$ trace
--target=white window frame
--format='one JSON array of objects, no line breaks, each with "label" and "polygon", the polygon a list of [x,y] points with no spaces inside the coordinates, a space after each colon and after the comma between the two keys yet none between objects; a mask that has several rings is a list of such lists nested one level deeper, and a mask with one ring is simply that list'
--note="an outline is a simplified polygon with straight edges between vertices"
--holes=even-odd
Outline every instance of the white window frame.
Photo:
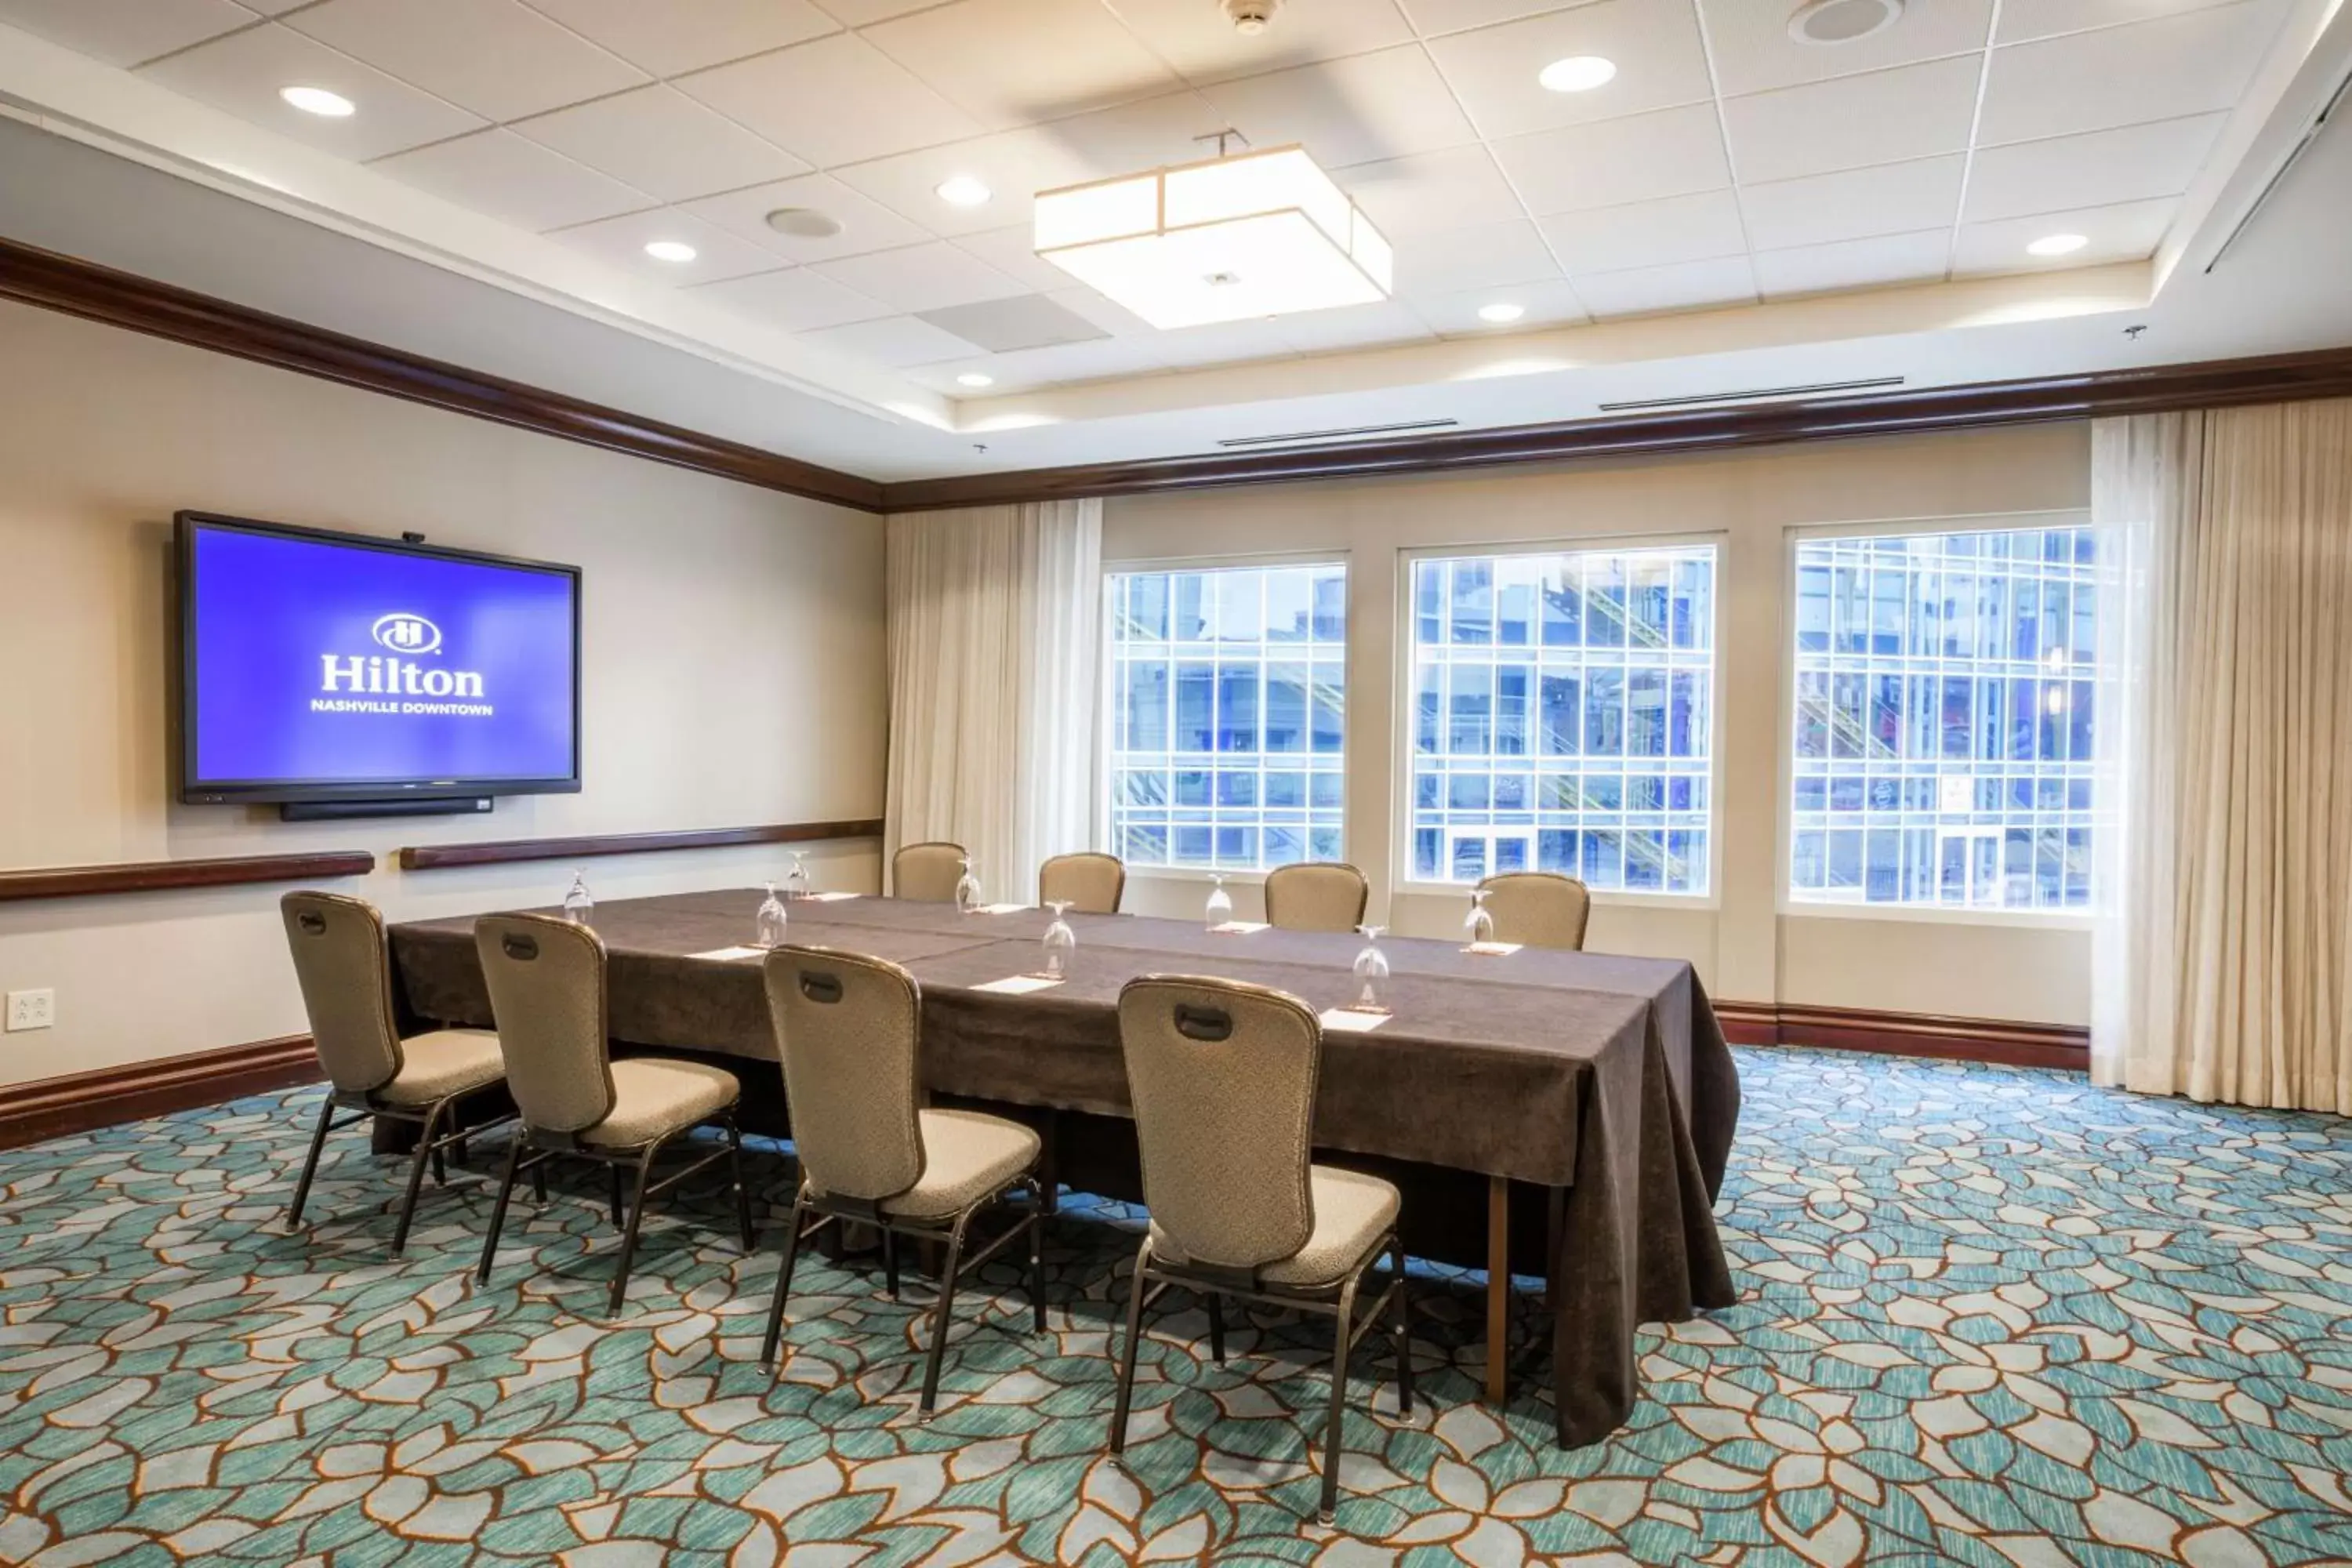
[{"label": "white window frame", "polygon": [[1723,834],[1724,724],[1722,715],[1722,659],[1726,622],[1726,584],[1732,540],[1727,529],[1661,532],[1626,532],[1448,543],[1408,547],[1398,552],[1392,625],[1391,797],[1391,849],[1396,895],[1461,900],[1470,885],[1413,878],[1412,789],[1415,669],[1412,589],[1413,568],[1419,562],[1617,552],[1705,546],[1714,550],[1716,574],[1711,600],[1707,893],[1590,889],[1590,900],[1597,905],[1710,911],[1722,908],[1724,855]]},{"label": "white window frame", "polygon": [[1799,544],[1808,540],[1927,535],[2093,527],[2088,508],[2028,511],[1934,515],[1790,526],[1784,535],[1779,623],[1781,700],[1779,718],[1775,842],[1776,913],[1786,918],[2011,927],[2090,931],[2097,918],[2095,910],[2042,910],[1908,904],[1833,903],[1799,900],[1793,897],[1792,876],[1796,712],[1797,707],[1796,604]]}]

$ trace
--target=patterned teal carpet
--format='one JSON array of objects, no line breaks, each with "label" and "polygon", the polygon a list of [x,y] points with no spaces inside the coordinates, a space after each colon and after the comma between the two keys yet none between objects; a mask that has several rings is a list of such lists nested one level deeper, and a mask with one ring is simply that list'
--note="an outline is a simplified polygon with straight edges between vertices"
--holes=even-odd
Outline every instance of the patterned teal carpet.
[{"label": "patterned teal carpet", "polygon": [[622,1319],[602,1315],[613,1235],[596,1188],[573,1187],[538,1215],[520,1203],[497,1283],[478,1289],[467,1273],[488,1204],[473,1172],[427,1199],[404,1263],[383,1260],[394,1174],[341,1135],[301,1237],[278,1223],[302,1151],[310,1092],[243,1102],[0,1156],[0,1561],[37,1564],[233,1563],[823,1565],[1161,1562],[1379,1563],[2083,1564],[2352,1563],[2352,1127],[2334,1119],[2200,1108],[2098,1091],[2061,1075],[1800,1051],[1743,1052],[1748,1107],[1723,1212],[1743,1303],[1643,1340],[1647,1400],[1612,1443],[1561,1454],[1533,1392],[1500,1420],[1476,1405],[1475,1296],[1429,1280],[1416,1357],[1430,1412],[1408,1426],[1362,1408],[1386,1365],[1376,1345],[1360,1360],[1338,1530],[1312,1524],[1326,1327],[1256,1318],[1223,1369],[1208,1362],[1198,1312],[1176,1311],[1148,1346],[1129,1471],[1101,1456],[1112,1373],[1103,1352],[1133,1216],[1104,1208],[1058,1228],[1049,1339],[1025,1335],[1019,1300],[976,1293],[950,1357],[940,1419],[913,1424],[919,1306],[889,1304],[866,1274],[805,1264],[789,1364],[772,1385],[755,1361],[777,1230],[751,1261],[737,1257],[716,1203],[694,1194],[651,1228]]}]

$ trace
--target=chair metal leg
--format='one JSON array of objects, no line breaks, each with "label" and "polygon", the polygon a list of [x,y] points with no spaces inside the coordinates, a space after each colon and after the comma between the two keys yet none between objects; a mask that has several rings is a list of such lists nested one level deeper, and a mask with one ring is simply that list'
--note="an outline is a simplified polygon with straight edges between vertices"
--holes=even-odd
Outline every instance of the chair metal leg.
[{"label": "chair metal leg", "polygon": [[510,1144],[509,1155],[502,1173],[485,1239],[478,1273],[478,1279],[485,1285],[489,1281],[494,1257],[508,1211],[519,1165],[528,1142],[527,1137],[519,1128]]},{"label": "chair metal leg", "polygon": [[545,1205],[550,1199],[544,1164],[535,1164],[530,1171],[535,1203],[541,1206]]},{"label": "chair metal leg", "polygon": [[773,1293],[761,1355],[761,1363],[764,1369],[772,1369],[776,1362],[788,1296],[802,1234],[803,1210],[797,1194],[788,1217],[787,1235]]},{"label": "chair metal leg", "polygon": [[887,1291],[889,1299],[896,1303],[900,1298],[900,1272],[896,1233],[885,1227],[880,1233],[879,1243],[884,1265]]},{"label": "chair metal leg", "polygon": [[320,1117],[310,1142],[306,1161],[289,1207],[288,1220],[289,1229],[299,1227],[302,1212],[310,1190],[335,1107],[331,1095],[322,1101]]},{"label": "chair metal leg", "polygon": [[938,1386],[950,1321],[964,1237],[971,1211],[960,1215],[950,1233],[938,1281],[939,1295],[919,1408],[920,1419],[928,1421],[934,1412]]},{"label": "chair metal leg", "polygon": [[391,1248],[391,1255],[395,1258],[402,1256],[411,1227],[425,1169],[431,1154],[439,1120],[448,1104],[446,1100],[436,1103],[428,1110],[411,1163],[411,1169]]},{"label": "chair metal leg", "polygon": [[1139,1344],[1147,1282],[1144,1270],[1150,1249],[1148,1240],[1139,1251],[1136,1266],[1130,1279],[1130,1300],[1129,1306],[1126,1340],[1121,1352],[1108,1450],[1115,1457],[1123,1452],[1131,1402],[1131,1394]]},{"label": "chair metal leg", "polygon": [[626,1221],[625,1186],[623,1168],[617,1163],[610,1163],[606,1165],[609,1180],[609,1198],[613,1223],[616,1228],[625,1228]]},{"label": "chair metal leg", "polygon": [[1360,1272],[1342,1286],[1336,1328],[1337,1334],[1325,1439],[1325,1453],[1318,1520],[1327,1526],[1334,1521],[1338,1485],[1338,1468],[1356,1295],[1360,1278]]},{"label": "chair metal leg", "polygon": [[1392,1333],[1396,1357],[1395,1376],[1400,1419],[1411,1421],[1413,1397],[1411,1344],[1412,1329],[1405,1254],[1399,1237],[1391,1236],[1389,1249],[1395,1278],[1392,1301],[1394,1320]]},{"label": "chair metal leg", "polygon": [[431,1157],[434,1182],[436,1187],[445,1188],[447,1184],[446,1170],[443,1149],[437,1145],[433,1148]]},{"label": "chair metal leg", "polygon": [[1219,1366],[1224,1365],[1226,1359],[1225,1326],[1223,1307],[1223,1299],[1212,1291],[1206,1297],[1206,1308],[1209,1323],[1213,1362]]},{"label": "chair metal leg", "polygon": [[1033,1310],[1033,1326],[1035,1332],[1044,1333],[1046,1329],[1045,1279],[1043,1268],[1043,1235],[1046,1214],[1044,1190],[1036,1180],[1025,1178],[1023,1184],[1030,1197],[1029,1237],[1029,1279]]},{"label": "chair metal leg", "polygon": [[740,1131],[735,1117],[730,1112],[725,1124],[730,1144],[730,1172],[742,1247],[746,1256],[754,1251],[757,1242],[741,1163],[742,1145]]},{"label": "chair metal leg", "polygon": [[635,1194],[630,1205],[609,1298],[608,1311],[617,1313],[621,1309],[642,1223],[652,1162],[661,1144],[656,1142],[646,1146],[638,1158]]}]

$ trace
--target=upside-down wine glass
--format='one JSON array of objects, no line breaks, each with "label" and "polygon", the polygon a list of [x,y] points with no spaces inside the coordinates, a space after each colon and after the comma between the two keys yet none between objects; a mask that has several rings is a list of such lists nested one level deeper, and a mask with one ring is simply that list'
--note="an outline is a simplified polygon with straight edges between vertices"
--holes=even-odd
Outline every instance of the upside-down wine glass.
[{"label": "upside-down wine glass", "polygon": [[1486,905],[1487,889],[1479,887],[1470,893],[1471,905],[1464,922],[1468,943],[1472,948],[1495,942],[1496,930],[1494,919]]},{"label": "upside-down wine glass", "polygon": [[1046,906],[1053,913],[1053,920],[1044,933],[1042,941],[1045,958],[1045,978],[1059,982],[1067,978],[1069,964],[1076,945],[1076,936],[1065,917],[1072,900],[1050,900]]},{"label": "upside-down wine glass", "polygon": [[584,869],[576,868],[573,880],[563,900],[563,919],[575,925],[589,926],[593,923],[593,899],[585,882]]},{"label": "upside-down wine glass", "polygon": [[1221,875],[1213,875],[1213,889],[1206,901],[1205,921],[1207,928],[1213,931],[1232,921],[1234,909],[1233,900],[1224,887],[1224,878]]},{"label": "upside-down wine glass", "polygon": [[955,904],[960,913],[969,914],[976,910],[982,902],[982,889],[970,858],[966,857],[961,860],[961,874],[954,890]]},{"label": "upside-down wine glass", "polygon": [[1349,1010],[1362,1013],[1386,1015],[1392,1011],[1387,1001],[1388,984],[1391,973],[1389,962],[1376,943],[1385,928],[1368,924],[1357,927],[1366,944],[1354,960],[1352,973],[1359,988],[1357,998]]},{"label": "upside-down wine glass", "polygon": [[810,893],[809,877],[801,852],[793,852],[790,857],[790,864],[785,879],[785,897],[790,900],[805,899]]},{"label": "upside-down wine glass", "polygon": [[772,950],[783,944],[786,939],[787,911],[784,902],[779,899],[775,883],[772,880],[766,884],[766,897],[756,911],[754,946],[765,950]]}]

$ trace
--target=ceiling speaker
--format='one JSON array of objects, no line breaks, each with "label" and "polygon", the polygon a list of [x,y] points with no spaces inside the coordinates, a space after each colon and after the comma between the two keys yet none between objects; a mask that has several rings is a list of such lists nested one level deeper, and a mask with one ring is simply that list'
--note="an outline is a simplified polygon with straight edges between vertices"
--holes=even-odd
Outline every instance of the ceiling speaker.
[{"label": "ceiling speaker", "polygon": [[1793,40],[1807,45],[1830,46],[1847,43],[1874,35],[1894,25],[1904,14],[1906,0],[1807,0],[1792,13],[1788,30]]}]

